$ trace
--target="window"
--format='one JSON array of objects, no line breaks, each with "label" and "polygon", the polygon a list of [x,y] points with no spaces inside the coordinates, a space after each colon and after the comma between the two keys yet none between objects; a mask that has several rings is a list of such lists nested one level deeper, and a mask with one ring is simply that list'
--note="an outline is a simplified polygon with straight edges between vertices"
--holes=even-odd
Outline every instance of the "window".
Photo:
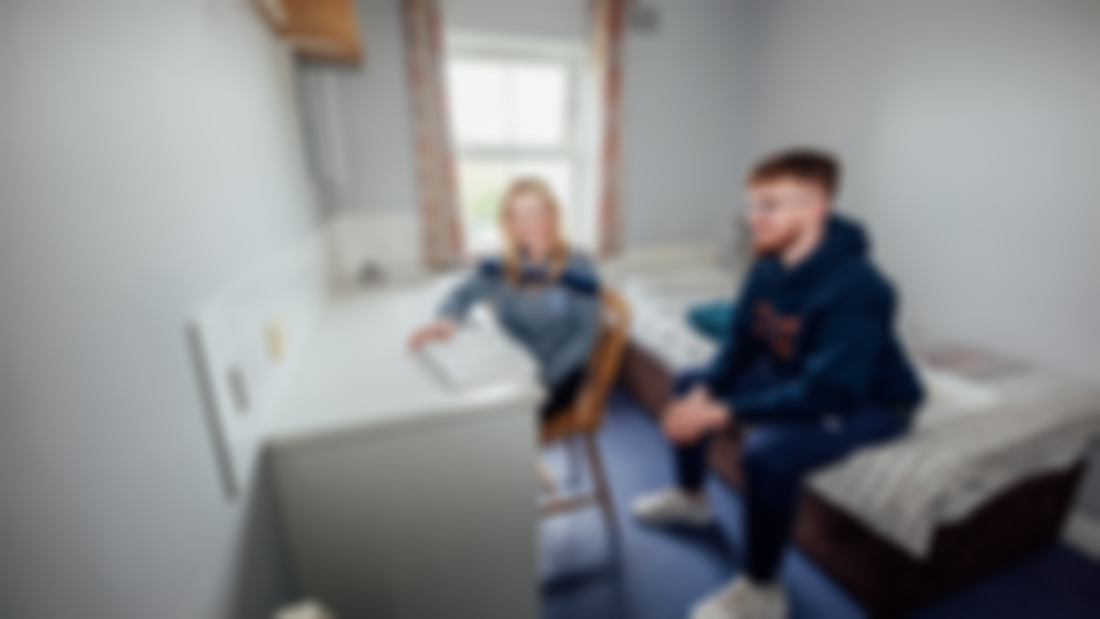
[{"label": "window", "polygon": [[581,200],[578,97],[582,57],[579,49],[520,41],[461,38],[452,36],[449,46],[448,74],[453,128],[456,143],[459,193],[468,247],[473,252],[489,251],[501,247],[498,219],[501,196],[513,179],[520,175],[534,174],[549,182],[562,202],[565,231],[575,240],[580,218],[577,210]]}]

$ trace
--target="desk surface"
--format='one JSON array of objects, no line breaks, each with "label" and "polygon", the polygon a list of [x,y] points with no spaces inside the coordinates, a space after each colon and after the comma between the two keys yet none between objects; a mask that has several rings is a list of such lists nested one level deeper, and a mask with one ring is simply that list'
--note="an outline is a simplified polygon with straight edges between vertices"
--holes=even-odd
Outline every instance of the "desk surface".
[{"label": "desk surface", "polygon": [[466,418],[517,407],[533,407],[543,393],[535,380],[511,382],[468,391],[455,391],[442,382],[419,357],[407,349],[407,340],[414,329],[430,320],[450,280],[435,280],[396,290],[365,292],[333,302],[322,318],[316,334],[303,355],[277,406],[267,433],[267,444],[276,450],[296,448],[337,437],[367,431]]}]

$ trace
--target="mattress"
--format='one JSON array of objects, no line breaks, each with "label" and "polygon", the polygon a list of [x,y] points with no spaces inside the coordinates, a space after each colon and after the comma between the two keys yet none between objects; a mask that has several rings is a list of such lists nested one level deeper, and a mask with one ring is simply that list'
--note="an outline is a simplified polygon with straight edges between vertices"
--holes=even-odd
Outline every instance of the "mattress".
[{"label": "mattress", "polygon": [[678,372],[707,363],[716,351],[716,345],[692,329],[684,318],[689,309],[699,304],[731,298],[741,279],[739,275],[716,266],[670,269],[655,275],[632,277],[618,283],[620,290],[631,306],[633,313],[631,339],[649,352],[671,370]]},{"label": "mattress", "polygon": [[[1100,394],[1094,389],[1056,373],[996,354],[908,330],[905,338],[930,396],[922,408],[914,428],[904,439],[866,450],[814,476],[810,482],[821,495],[915,557],[925,556],[938,526],[964,519],[997,493],[1021,481],[1070,466],[1084,456],[1091,442],[1100,436]],[[650,274],[636,273],[615,282],[632,305],[635,316],[632,337],[636,344],[675,373],[709,362],[716,346],[695,333],[684,320],[686,310],[698,303],[730,298],[739,283],[739,275],[711,264],[695,264]]]}]

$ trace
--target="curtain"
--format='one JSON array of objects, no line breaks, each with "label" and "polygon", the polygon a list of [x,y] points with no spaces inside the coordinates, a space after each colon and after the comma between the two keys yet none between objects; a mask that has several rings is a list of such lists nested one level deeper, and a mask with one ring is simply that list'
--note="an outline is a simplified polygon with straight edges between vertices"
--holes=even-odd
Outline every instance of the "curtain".
[{"label": "curtain", "polygon": [[623,227],[622,207],[623,59],[627,17],[633,0],[591,0],[592,24],[592,39],[591,54],[594,72],[598,114],[597,147],[598,186],[595,194],[597,228],[596,232],[597,248],[602,255],[612,255],[620,251],[622,245]]},{"label": "curtain", "polygon": [[416,176],[418,190],[423,259],[428,266],[435,269],[443,269],[458,265],[463,259],[464,252],[461,216],[457,192],[454,150],[449,118],[442,22],[438,0],[404,0],[403,4],[409,85],[415,136]]}]

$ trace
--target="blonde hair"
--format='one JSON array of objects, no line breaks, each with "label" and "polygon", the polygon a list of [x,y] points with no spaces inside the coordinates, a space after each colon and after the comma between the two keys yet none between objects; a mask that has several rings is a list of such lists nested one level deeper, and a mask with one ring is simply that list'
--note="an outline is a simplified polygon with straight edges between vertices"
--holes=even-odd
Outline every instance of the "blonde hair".
[{"label": "blonde hair", "polygon": [[500,223],[505,243],[504,267],[508,281],[514,286],[519,284],[523,258],[520,244],[513,234],[511,223],[517,199],[523,195],[534,194],[542,200],[544,208],[548,209],[552,223],[552,234],[550,275],[555,281],[565,269],[569,251],[561,228],[561,204],[551,188],[542,178],[532,177],[520,177],[513,182],[505,192],[502,199],[500,211]]}]

